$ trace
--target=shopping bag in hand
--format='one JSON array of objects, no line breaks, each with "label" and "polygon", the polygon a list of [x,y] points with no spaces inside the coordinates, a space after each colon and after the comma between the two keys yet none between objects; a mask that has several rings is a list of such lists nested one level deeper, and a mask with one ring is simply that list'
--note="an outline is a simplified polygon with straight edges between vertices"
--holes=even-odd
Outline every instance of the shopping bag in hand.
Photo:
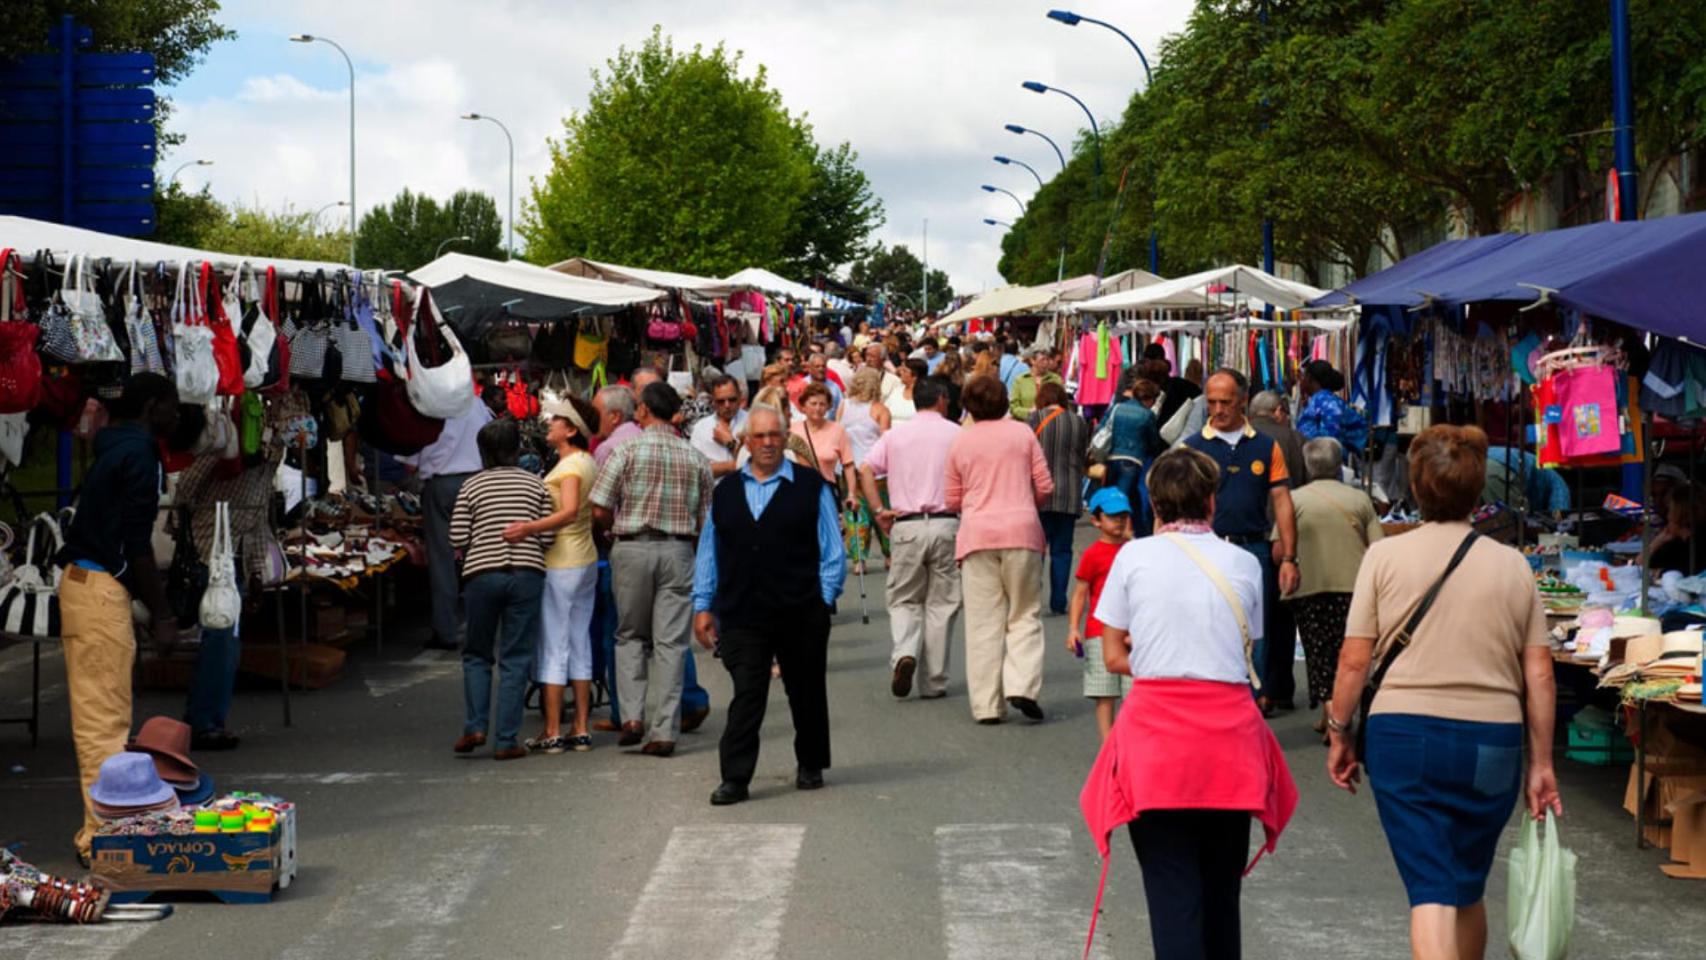
[{"label": "shopping bag in hand", "polygon": [[1560,846],[1557,819],[1548,811],[1545,840],[1540,839],[1536,821],[1525,813],[1517,846],[1510,854],[1508,921],[1511,956],[1517,960],[1562,960],[1566,957],[1573,923],[1576,881],[1576,854]]}]

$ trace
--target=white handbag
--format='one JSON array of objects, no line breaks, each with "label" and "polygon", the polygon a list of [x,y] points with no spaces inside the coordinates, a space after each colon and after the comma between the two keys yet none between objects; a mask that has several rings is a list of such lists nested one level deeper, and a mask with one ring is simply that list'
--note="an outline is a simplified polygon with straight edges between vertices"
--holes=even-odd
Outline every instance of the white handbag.
[{"label": "white handbag", "polygon": [[124,362],[126,358],[106,321],[105,308],[87,272],[87,255],[77,254],[72,256],[67,268],[60,298],[68,314],[70,332],[75,344],[76,362]]},{"label": "white handbag", "polygon": [[[22,563],[13,570],[10,577],[0,589],[0,632],[27,637],[58,637],[61,631],[57,592],[62,570],[53,563],[63,544],[59,522],[50,514],[43,513],[31,522]],[[45,531],[46,541],[41,552],[36,551],[38,531]]]},{"label": "white handbag", "polygon": [[216,505],[214,541],[208,563],[208,581],[200,602],[199,620],[202,627],[209,630],[226,630],[234,628],[241,613],[241,600],[237,589],[234,551],[232,546],[228,502],[220,500]]},{"label": "white handbag", "polygon": [[206,425],[190,451],[195,456],[213,456],[223,460],[235,459],[241,455],[241,439],[240,430],[234,422],[229,406],[230,398],[217,397],[205,405]]},{"label": "white handbag", "polygon": [[131,345],[130,370],[132,374],[146,372],[164,374],[168,371],[160,349],[154,324],[148,313],[141,290],[140,277],[135,260],[131,262],[119,284],[116,293],[124,305],[124,319],[127,335]]},{"label": "white handbag", "polygon": [[216,397],[219,378],[219,368],[213,354],[213,330],[207,323],[200,307],[198,290],[199,284],[188,278],[193,267],[189,262],[180,263],[173,312],[174,372],[181,403],[208,404]]},{"label": "white handbag", "polygon": [[[246,352],[244,371],[244,383],[248,389],[260,388],[268,378],[273,347],[277,337],[277,331],[273,319],[265,314],[264,305],[252,268],[240,261],[233,273],[225,298],[227,313],[238,324],[237,335]],[[245,269],[249,271],[247,288],[241,286]]]},{"label": "white handbag", "polygon": [[[466,352],[449,326],[443,322],[427,288],[419,289],[419,299],[416,315],[417,323],[407,336],[407,355],[409,370],[407,385],[408,399],[418,412],[428,417],[448,420],[465,414],[475,401],[471,363]],[[450,348],[451,356],[439,366],[429,367],[418,355],[417,344],[421,336],[432,336],[435,332],[441,335]],[[429,318],[434,329],[422,330],[420,321],[423,315]]]},{"label": "white handbag", "polygon": [[28,412],[11,414],[0,414],[0,459],[9,462],[15,466],[21,465],[23,458],[25,440],[29,431]]}]

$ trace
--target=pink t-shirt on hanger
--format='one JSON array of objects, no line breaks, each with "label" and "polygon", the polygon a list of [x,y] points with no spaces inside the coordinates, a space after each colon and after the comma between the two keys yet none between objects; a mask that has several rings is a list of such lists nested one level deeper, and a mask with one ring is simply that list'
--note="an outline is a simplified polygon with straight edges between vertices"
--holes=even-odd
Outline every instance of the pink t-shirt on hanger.
[{"label": "pink t-shirt on hanger", "polygon": [[1105,377],[1097,377],[1097,334],[1092,331],[1084,334],[1080,339],[1078,352],[1079,374],[1078,404],[1088,406],[1105,405],[1112,402],[1120,376],[1122,361],[1119,337],[1110,335]]}]

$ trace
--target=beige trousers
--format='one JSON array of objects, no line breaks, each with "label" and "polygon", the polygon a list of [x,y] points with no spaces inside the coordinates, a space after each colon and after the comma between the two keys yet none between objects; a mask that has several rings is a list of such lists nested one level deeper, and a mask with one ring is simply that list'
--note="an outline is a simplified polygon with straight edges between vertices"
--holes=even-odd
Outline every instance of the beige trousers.
[{"label": "beige trousers", "polygon": [[961,563],[966,625],[966,669],[970,706],[975,719],[1001,718],[1006,714],[1006,697],[1037,698],[1040,691],[1044,658],[1044,639],[1040,615],[1042,554],[1026,549],[980,550],[967,555]]},{"label": "beige trousers", "polygon": [[927,518],[895,523],[890,533],[891,568],[887,579],[887,600],[893,641],[890,669],[903,657],[913,657],[918,665],[917,691],[921,697],[935,697],[944,692],[948,680],[950,640],[961,605],[961,574],[954,558],[958,520],[953,518]]},{"label": "beige trousers", "polygon": [[84,823],[74,840],[79,851],[87,855],[99,820],[93,812],[89,792],[104,760],[123,751],[132,726],[132,673],[136,649],[129,592],[112,575],[69,566],[59,586],[63,647],[73,739],[79,769],[85,812]]}]

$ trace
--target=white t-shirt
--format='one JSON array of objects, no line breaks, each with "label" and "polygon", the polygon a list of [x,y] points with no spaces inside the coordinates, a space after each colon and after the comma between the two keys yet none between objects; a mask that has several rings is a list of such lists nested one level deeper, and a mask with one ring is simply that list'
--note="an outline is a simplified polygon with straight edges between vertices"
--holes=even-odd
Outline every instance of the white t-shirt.
[{"label": "white t-shirt", "polygon": [[[733,460],[735,454],[714,439],[715,428],[720,419],[714,413],[694,424],[690,437],[690,444],[713,464]],[[736,412],[731,425],[731,432],[738,435],[745,429],[747,418],[747,411],[743,409]]]},{"label": "white t-shirt", "polygon": [[[1163,535],[1128,542],[1116,556],[1093,616],[1107,626],[1127,630],[1130,636],[1132,676],[1137,679],[1188,679],[1247,684],[1249,671],[1238,620],[1223,595],[1195,563]],[[1209,534],[1181,534],[1205,560],[1216,567],[1242,601],[1253,644],[1262,633],[1262,573],[1260,563],[1249,552]]]}]

